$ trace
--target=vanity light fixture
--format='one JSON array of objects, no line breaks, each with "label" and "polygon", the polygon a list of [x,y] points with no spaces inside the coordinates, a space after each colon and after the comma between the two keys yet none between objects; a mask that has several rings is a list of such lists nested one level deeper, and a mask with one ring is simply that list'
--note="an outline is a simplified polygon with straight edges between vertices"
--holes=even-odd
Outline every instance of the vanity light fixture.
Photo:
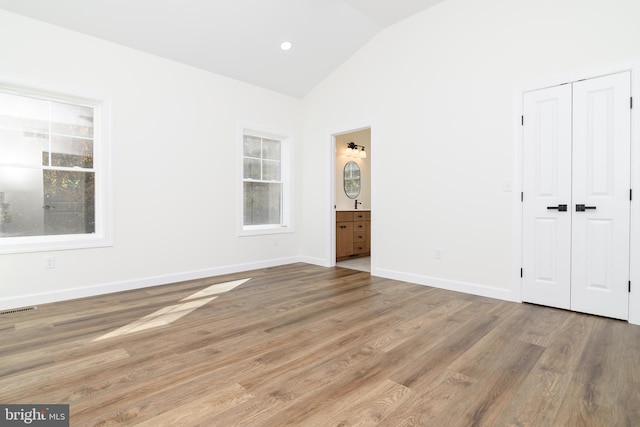
[{"label": "vanity light fixture", "polygon": [[351,142],[347,144],[347,148],[345,150],[345,155],[349,156],[353,156],[362,158],[366,158],[367,156],[364,146],[359,146],[354,143],[355,142]]},{"label": "vanity light fixture", "polygon": [[353,142],[351,142],[347,144],[347,147],[345,151],[345,155],[351,156],[355,152],[357,152],[357,145]]}]

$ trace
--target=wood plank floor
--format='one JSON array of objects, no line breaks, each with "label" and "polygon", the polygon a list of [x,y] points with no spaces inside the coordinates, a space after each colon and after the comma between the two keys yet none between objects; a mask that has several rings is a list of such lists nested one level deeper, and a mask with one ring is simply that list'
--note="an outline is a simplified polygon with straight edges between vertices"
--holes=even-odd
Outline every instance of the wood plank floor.
[{"label": "wood plank floor", "polygon": [[[35,311],[0,316],[0,403],[70,403],[71,426],[141,425],[146,426],[498,426],[640,426],[640,327],[619,321],[526,304],[510,303],[375,277],[360,271],[297,264],[41,306]],[[103,336],[148,316],[212,285],[246,278],[251,279],[183,316],[148,329],[99,340]]]}]

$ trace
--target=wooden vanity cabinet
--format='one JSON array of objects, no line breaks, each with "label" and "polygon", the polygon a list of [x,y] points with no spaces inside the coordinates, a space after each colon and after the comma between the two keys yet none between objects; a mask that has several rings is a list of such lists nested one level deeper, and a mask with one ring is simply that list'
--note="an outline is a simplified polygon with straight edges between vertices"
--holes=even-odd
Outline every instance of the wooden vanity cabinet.
[{"label": "wooden vanity cabinet", "polygon": [[370,211],[336,211],[336,260],[339,261],[352,258],[370,255]]}]

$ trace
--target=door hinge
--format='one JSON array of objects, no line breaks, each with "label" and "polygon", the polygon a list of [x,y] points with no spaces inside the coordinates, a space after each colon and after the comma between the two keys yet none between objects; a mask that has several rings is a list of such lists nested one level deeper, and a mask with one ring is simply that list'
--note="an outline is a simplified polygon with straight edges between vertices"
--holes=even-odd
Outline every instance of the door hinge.
[{"label": "door hinge", "polygon": [[632,201],[632,189],[631,188],[629,193],[630,195],[630,201]]},{"label": "door hinge", "polygon": [[525,193],[521,192],[521,202],[525,201],[524,200],[524,195],[523,194]]},{"label": "door hinge", "polygon": [[522,114],[521,119],[521,126],[525,125],[524,124],[524,117]]},{"label": "door hinge", "polygon": [[523,268],[521,268],[520,271],[520,277],[523,278]]},{"label": "door hinge", "polygon": [[633,97],[630,97],[630,109],[634,108],[633,107]]},{"label": "door hinge", "polygon": [[630,294],[631,290],[631,281],[629,281],[628,284],[628,291]]}]

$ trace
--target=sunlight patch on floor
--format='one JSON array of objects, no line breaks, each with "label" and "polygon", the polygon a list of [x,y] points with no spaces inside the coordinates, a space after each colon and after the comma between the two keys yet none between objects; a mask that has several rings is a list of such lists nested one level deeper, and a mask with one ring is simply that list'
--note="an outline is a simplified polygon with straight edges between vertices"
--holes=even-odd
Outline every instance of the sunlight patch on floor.
[{"label": "sunlight patch on floor", "polygon": [[203,306],[217,298],[217,296],[210,296],[220,294],[234,289],[249,280],[250,278],[217,284],[208,287],[182,299],[181,303],[161,308],[155,312],[141,318],[113,331],[93,340],[93,342],[159,327],[168,325],[195,310]]},{"label": "sunlight patch on floor", "polygon": [[217,284],[211,286],[193,294],[181,300],[181,301],[185,301],[205,297],[222,293],[227,292],[248,281],[250,278],[245,279]]}]

